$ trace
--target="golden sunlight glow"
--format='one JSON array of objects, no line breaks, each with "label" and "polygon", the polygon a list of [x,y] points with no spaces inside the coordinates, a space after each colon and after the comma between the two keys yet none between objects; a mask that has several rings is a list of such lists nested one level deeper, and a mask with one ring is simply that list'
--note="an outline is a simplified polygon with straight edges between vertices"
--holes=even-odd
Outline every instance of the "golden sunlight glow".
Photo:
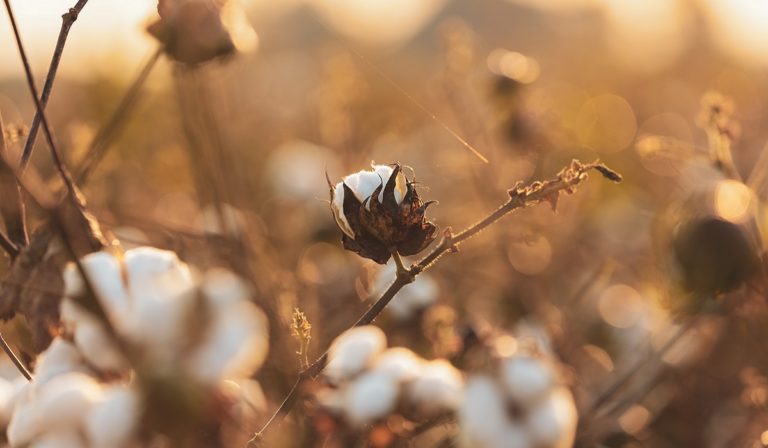
[{"label": "golden sunlight glow", "polygon": [[619,62],[633,71],[648,73],[657,72],[675,62],[686,47],[690,20],[687,13],[691,9],[680,0],[623,0],[621,1],[605,1],[603,7],[604,14],[607,21],[606,26],[607,42]]},{"label": "golden sunlight glow", "polygon": [[348,37],[370,45],[396,45],[405,41],[414,36],[443,6],[445,0],[309,0],[309,4],[313,7],[325,22],[336,31]]},{"label": "golden sunlight glow", "polygon": [[732,180],[723,180],[718,183],[715,190],[714,205],[716,214],[723,219],[737,223],[745,221],[749,217],[754,201],[754,196],[751,190],[744,184],[738,181]]},{"label": "golden sunlight glow", "polygon": [[[148,19],[156,10],[156,1],[146,0],[131,0],[114,2],[92,1],[87,4],[71,31],[59,73],[66,77],[77,76],[88,77],[111,69],[118,72],[127,66],[132,67],[145,58],[153,44],[143,28]],[[61,15],[75,3],[71,0],[12,0],[11,3],[34,71],[41,77],[48,67],[61,24]],[[0,77],[19,76],[23,73],[11,30],[3,7],[0,17],[0,61]],[[99,64],[98,59],[110,59],[111,64]]]},{"label": "golden sunlight glow", "polygon": [[714,42],[722,50],[734,57],[743,63],[763,67],[768,66],[768,2],[755,0],[701,0],[707,15]]}]

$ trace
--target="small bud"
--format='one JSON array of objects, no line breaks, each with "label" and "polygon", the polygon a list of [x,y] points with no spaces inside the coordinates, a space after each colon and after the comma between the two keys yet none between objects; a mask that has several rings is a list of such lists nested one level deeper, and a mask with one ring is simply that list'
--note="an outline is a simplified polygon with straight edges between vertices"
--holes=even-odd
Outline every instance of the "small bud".
[{"label": "small bud", "polygon": [[331,201],[331,209],[338,226],[343,232],[342,241],[345,248],[384,265],[395,250],[400,254],[405,256],[417,254],[435,239],[436,226],[425,218],[425,210],[433,201],[423,203],[417,193],[413,181],[408,181],[402,172],[399,164],[389,165],[372,165],[373,171],[362,171],[347,176],[334,186],[329,182]]}]

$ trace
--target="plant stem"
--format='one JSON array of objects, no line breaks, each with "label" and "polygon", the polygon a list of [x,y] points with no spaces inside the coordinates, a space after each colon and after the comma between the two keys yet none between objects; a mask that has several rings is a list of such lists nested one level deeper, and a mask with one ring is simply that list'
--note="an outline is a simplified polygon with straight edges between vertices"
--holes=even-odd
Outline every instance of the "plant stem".
[{"label": "plant stem", "polygon": [[141,89],[159,60],[163,52],[161,48],[157,48],[142,67],[137,76],[121,99],[118,105],[106,123],[101,127],[92,141],[80,165],[76,171],[76,176],[77,182],[81,184],[86,182],[93,170],[102,159],[112,140],[120,129],[127,115],[136,103]]},{"label": "plant stem", "polygon": [[10,4],[10,0],[4,0],[5,5],[13,31],[18,50],[24,67],[27,83],[37,112],[40,116],[44,132],[51,154],[54,163],[62,178],[69,193],[75,196],[75,187],[72,178],[64,165],[59,152],[53,139],[53,135],[41,104],[30,65],[21,38],[14,14]]},{"label": "plant stem", "polygon": [[62,15],[62,22],[56,46],[52,57],[40,100],[41,107],[36,112],[31,125],[29,134],[25,143],[20,162],[20,170],[23,171],[28,163],[31,156],[44,109],[47,105],[48,100],[50,95],[69,32],[88,0],[78,0],[75,5]]},{"label": "plant stem", "polygon": [[24,365],[21,361],[15,354],[9,345],[0,333],[0,344],[7,355],[11,360],[15,366],[24,377],[29,381],[33,379],[31,374]]},{"label": "plant stem", "polygon": [[[510,199],[495,211],[456,235],[447,228],[440,243],[424,258],[409,269],[405,268],[395,251],[393,253],[398,269],[395,281],[369,309],[355,322],[354,327],[370,324],[402,288],[413,281],[418,274],[432,266],[446,252],[456,252],[460,243],[476,235],[486,228],[514,210],[539,203],[546,200],[554,204],[561,191],[572,192],[575,187],[586,179],[588,170],[597,170],[605,177],[615,182],[621,182],[622,177],[599,162],[582,164],[574,160],[569,167],[564,168],[555,178],[541,182],[537,181],[527,186],[523,186],[521,181],[508,191]],[[301,383],[306,380],[313,379],[322,372],[328,362],[328,350],[311,365],[299,373],[298,378],[278,408],[270,418],[249,442],[249,446],[257,446],[271,426],[279,423],[286,414],[291,410],[298,398]]]}]

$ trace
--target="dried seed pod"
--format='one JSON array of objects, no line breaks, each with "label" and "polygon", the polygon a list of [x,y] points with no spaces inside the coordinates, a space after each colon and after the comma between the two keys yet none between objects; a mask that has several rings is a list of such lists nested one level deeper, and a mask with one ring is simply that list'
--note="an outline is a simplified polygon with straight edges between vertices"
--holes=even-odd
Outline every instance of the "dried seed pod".
[{"label": "dried seed pod", "polygon": [[229,30],[222,17],[222,9],[225,2],[218,0],[159,0],[158,5],[158,12],[161,18],[148,26],[149,33],[164,45],[166,53],[174,60],[191,65],[199,64],[222,56],[226,56],[234,53],[236,48]]},{"label": "dried seed pod", "polygon": [[389,259],[393,250],[405,256],[419,253],[434,240],[436,228],[434,224],[426,220],[425,211],[434,201],[422,202],[415,188],[415,182],[406,179],[399,164],[389,165],[372,165],[373,171],[362,171],[347,176],[334,186],[328,181],[331,199],[331,209],[337,224],[343,232],[342,241],[345,248],[384,265]]}]

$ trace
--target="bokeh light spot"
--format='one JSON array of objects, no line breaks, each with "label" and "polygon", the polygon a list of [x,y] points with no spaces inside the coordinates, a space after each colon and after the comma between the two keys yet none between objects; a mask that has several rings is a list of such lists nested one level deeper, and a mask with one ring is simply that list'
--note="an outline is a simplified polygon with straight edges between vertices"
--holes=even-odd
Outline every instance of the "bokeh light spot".
[{"label": "bokeh light spot", "polygon": [[600,297],[598,305],[598,309],[601,316],[607,323],[615,327],[622,328],[628,328],[636,324],[641,317],[643,305],[643,300],[638,291],[628,285],[618,284],[609,287],[604,290]]},{"label": "bokeh light spot", "polygon": [[746,185],[738,181],[732,180],[723,180],[717,184],[715,192],[714,205],[716,214],[723,219],[729,221],[737,223],[746,220],[752,207],[753,201],[753,193]]},{"label": "bokeh light spot", "polygon": [[581,144],[601,153],[612,153],[620,151],[631,144],[637,131],[637,124],[635,115],[632,108],[624,98],[611,94],[605,94],[590,99],[582,106],[577,119],[577,131]]}]

